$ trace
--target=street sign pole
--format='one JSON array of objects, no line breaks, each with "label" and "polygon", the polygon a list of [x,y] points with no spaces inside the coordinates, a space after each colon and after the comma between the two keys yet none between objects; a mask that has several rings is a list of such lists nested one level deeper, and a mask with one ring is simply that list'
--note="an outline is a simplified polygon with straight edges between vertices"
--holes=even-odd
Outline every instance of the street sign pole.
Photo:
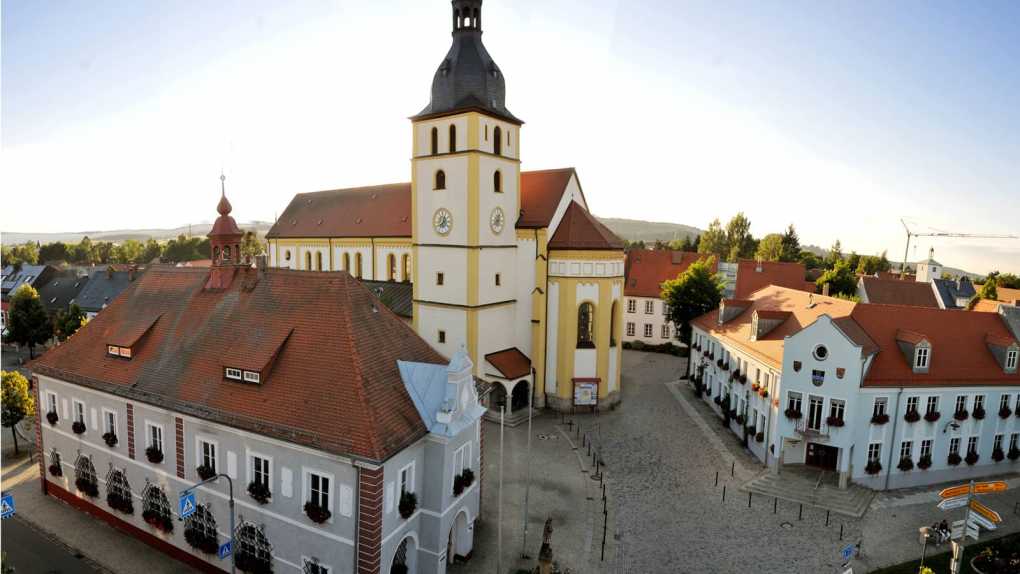
[{"label": "street sign pole", "polygon": [[964,536],[960,538],[958,557],[954,551],[954,559],[951,565],[951,574],[959,574],[965,549],[967,535],[970,525],[971,508],[970,503],[974,495],[974,481],[970,480],[967,496],[967,502],[964,526]]},{"label": "street sign pole", "polygon": [[230,545],[231,574],[236,574],[235,547],[234,541],[235,533],[235,503],[233,491],[233,483],[231,477],[226,474],[217,474],[194,485],[189,488],[184,490],[182,494],[188,493],[189,494],[199,486],[216,481],[221,477],[226,479],[228,483],[230,519],[230,536],[228,541]]}]

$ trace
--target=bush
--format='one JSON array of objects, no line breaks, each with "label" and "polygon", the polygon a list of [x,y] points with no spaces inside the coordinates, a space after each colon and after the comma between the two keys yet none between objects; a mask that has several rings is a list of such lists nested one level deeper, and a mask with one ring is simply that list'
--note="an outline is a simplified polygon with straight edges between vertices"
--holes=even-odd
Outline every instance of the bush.
[{"label": "bush", "polygon": [[962,461],[961,456],[957,453],[950,453],[947,458],[947,464],[954,466],[959,465]]},{"label": "bush", "polygon": [[637,351],[643,350],[645,346],[644,342],[637,340],[638,341],[633,341],[631,344],[633,350],[639,350]]},{"label": "bush", "polygon": [[407,519],[414,513],[417,507],[417,497],[415,493],[406,491],[401,493],[398,509],[402,518]]},{"label": "bush", "polygon": [[622,348],[626,350],[632,349],[632,345],[631,342],[627,341],[624,341],[622,344]]},{"label": "bush", "polygon": [[921,456],[917,464],[917,468],[924,470],[929,469],[932,463],[931,455],[925,455]]},{"label": "bush", "polygon": [[115,447],[118,443],[118,439],[115,433],[111,432],[107,432],[102,435],[104,441],[108,447]]},{"label": "bush", "polygon": [[900,471],[904,471],[904,472],[912,470],[914,468],[914,464],[912,460],[908,457],[903,457],[899,462],[897,467]]},{"label": "bush", "polygon": [[76,434],[82,434],[85,432],[86,428],[84,423],[80,421],[75,421],[72,425],[72,431]]},{"label": "bush", "polygon": [[96,498],[99,493],[97,484],[84,478],[77,478],[75,481],[75,485],[77,489],[91,498]]},{"label": "bush", "polygon": [[271,492],[267,484],[257,481],[253,481],[248,485],[247,490],[248,494],[254,499],[261,504],[265,504],[268,503],[271,497]]},{"label": "bush", "polygon": [[216,472],[212,467],[204,464],[196,467],[196,471],[199,476],[202,480],[207,480],[215,476]]},{"label": "bush", "polygon": [[151,446],[146,448],[145,453],[148,460],[153,463],[161,463],[164,458],[163,452],[155,447]]},{"label": "bush", "polygon": [[877,425],[882,425],[888,423],[890,419],[889,413],[882,413],[880,414],[874,414],[871,419],[871,423]]},{"label": "bush", "polygon": [[882,470],[882,466],[880,462],[876,460],[872,460],[867,463],[865,467],[865,473],[873,475],[878,474]]},{"label": "bush", "polygon": [[304,510],[307,516],[314,522],[320,524],[328,520],[331,516],[331,511],[311,501],[307,501],[304,506]]},{"label": "bush", "polygon": [[974,465],[978,461],[980,457],[976,451],[970,451],[965,455],[964,461],[969,465]]},{"label": "bush", "polygon": [[908,423],[917,423],[920,419],[920,413],[916,410],[908,410],[904,416],[904,420]]},{"label": "bush", "polygon": [[46,413],[46,418],[48,422],[52,425],[56,425],[59,419],[58,414],[54,411],[50,411]]}]

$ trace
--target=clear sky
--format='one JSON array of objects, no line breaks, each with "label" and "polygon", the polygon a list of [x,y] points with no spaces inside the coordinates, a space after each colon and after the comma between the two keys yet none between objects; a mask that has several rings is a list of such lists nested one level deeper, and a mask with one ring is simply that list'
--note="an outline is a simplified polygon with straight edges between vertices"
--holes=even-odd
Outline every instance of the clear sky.
[{"label": "clear sky", "polygon": [[[795,222],[803,242],[827,246],[839,238],[846,249],[903,258],[904,234],[898,218],[909,217],[917,229],[1020,235],[1020,2],[1006,1],[704,2],[661,0],[486,0],[482,17],[486,45],[507,78],[507,107],[526,122],[520,142],[524,169],[576,166],[591,209],[599,215],[706,225],[744,210],[759,237]],[[272,220],[297,192],[410,180],[410,117],[426,105],[433,73],[450,46],[450,2],[443,0],[287,0],[62,1],[8,0],[2,3],[2,230],[51,231],[168,227],[213,219],[222,167],[237,220]],[[1020,240],[920,239],[909,258],[920,260],[933,245],[940,263],[979,272],[997,269],[1020,273]]]}]

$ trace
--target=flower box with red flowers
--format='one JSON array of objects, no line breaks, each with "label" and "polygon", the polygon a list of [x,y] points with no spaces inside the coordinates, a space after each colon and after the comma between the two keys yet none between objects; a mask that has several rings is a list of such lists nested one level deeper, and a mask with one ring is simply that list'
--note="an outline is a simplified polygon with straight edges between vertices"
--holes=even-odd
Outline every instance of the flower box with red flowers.
[{"label": "flower box with red flowers", "polygon": [[983,420],[986,415],[986,410],[982,407],[979,406],[974,408],[972,415],[976,420]]},{"label": "flower box with red flowers", "polygon": [[82,434],[85,432],[86,428],[85,424],[80,421],[76,421],[72,423],[72,431],[76,434]]},{"label": "flower box with red flowers", "polygon": [[1010,407],[1006,406],[1003,407],[999,409],[999,416],[1004,419],[1006,419],[1012,415],[1012,411]]},{"label": "flower box with red flowers", "polygon": [[964,458],[964,460],[967,464],[972,466],[977,463],[980,457],[976,451],[969,451]]},{"label": "flower box with red flowers", "polygon": [[882,425],[888,423],[890,419],[889,413],[878,413],[873,415],[871,419],[871,423],[877,425]]},{"label": "flower box with red flowers", "polygon": [[936,411],[930,411],[932,412],[927,412],[924,416],[925,421],[932,423],[938,421],[940,417],[940,413]]},{"label": "flower box with red flowers", "polygon": [[764,432],[758,432],[755,436],[755,441],[760,443],[763,442],[764,438]]},{"label": "flower box with red flowers", "polygon": [[108,432],[103,434],[102,438],[108,447],[115,447],[118,443],[118,439],[115,433],[111,432]]},{"label": "flower box with red flowers", "polygon": [[52,425],[56,425],[59,419],[58,414],[54,411],[50,411],[46,413],[46,418],[48,422]]},{"label": "flower box with red flowers", "polygon": [[908,457],[903,457],[899,462],[897,466],[899,470],[904,472],[912,470],[914,468],[914,464],[912,460]]},{"label": "flower box with red flowers", "polygon": [[786,417],[793,420],[797,420],[801,419],[803,415],[801,410],[792,408],[787,408],[784,412]]},{"label": "flower box with red flowers", "polygon": [[161,463],[164,458],[163,452],[154,446],[150,446],[145,449],[146,457],[150,463]]},{"label": "flower box with red flowers", "polygon": [[965,421],[969,416],[968,411],[964,410],[960,410],[953,413],[953,418],[958,421]]},{"label": "flower box with red flowers", "polygon": [[272,495],[268,486],[264,483],[260,481],[253,481],[248,484],[247,491],[249,496],[261,504],[267,504],[270,500]]},{"label": "flower box with red flowers", "polygon": [[202,480],[207,480],[215,476],[216,472],[211,466],[204,464],[196,467],[196,472]]},{"label": "flower box with red flowers", "polygon": [[827,425],[830,427],[844,427],[845,423],[844,419],[840,417],[830,416],[826,420]]},{"label": "flower box with red flowers", "polygon": [[401,493],[398,509],[399,513],[402,518],[406,519],[413,515],[417,507],[417,502],[418,504],[416,493],[405,491]]},{"label": "flower box with red flowers", "polygon": [[954,466],[959,465],[962,461],[961,456],[957,453],[950,453],[947,457],[947,464]]},{"label": "flower box with red flowers", "polygon": [[931,455],[925,455],[920,457],[917,466],[920,469],[925,470],[931,467],[932,463]]},{"label": "flower box with red flowers", "polygon": [[877,474],[882,470],[882,466],[880,462],[876,460],[871,460],[873,461],[868,461],[865,467],[865,472],[872,475]]},{"label": "flower box with red flowers", "polygon": [[316,523],[321,524],[328,520],[331,516],[330,510],[319,505],[312,501],[307,501],[304,506],[304,510],[309,519]]},{"label": "flower box with red flowers", "polygon": [[997,462],[1001,462],[1005,457],[1005,453],[1002,448],[995,448],[992,453],[991,457],[993,461]]},{"label": "flower box with red flowers", "polygon": [[915,423],[919,421],[921,417],[918,411],[913,409],[907,411],[904,416],[904,420],[908,423]]}]

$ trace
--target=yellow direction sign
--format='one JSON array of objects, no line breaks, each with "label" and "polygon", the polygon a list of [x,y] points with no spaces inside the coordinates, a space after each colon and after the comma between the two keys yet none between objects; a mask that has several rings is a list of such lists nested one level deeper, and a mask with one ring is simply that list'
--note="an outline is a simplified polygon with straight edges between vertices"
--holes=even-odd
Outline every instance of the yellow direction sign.
[{"label": "yellow direction sign", "polygon": [[999,513],[989,508],[976,500],[972,499],[969,504],[971,509],[995,524],[1001,523],[1002,519]]},{"label": "yellow direction sign", "polygon": [[974,492],[977,494],[981,494],[1007,491],[1007,484],[1003,481],[990,481],[988,482],[983,482],[975,483],[974,488]]},{"label": "yellow direction sign", "polygon": [[951,487],[944,489],[940,491],[939,495],[942,499],[953,498],[959,496],[967,495],[970,489],[969,485],[958,485],[960,486]]}]

